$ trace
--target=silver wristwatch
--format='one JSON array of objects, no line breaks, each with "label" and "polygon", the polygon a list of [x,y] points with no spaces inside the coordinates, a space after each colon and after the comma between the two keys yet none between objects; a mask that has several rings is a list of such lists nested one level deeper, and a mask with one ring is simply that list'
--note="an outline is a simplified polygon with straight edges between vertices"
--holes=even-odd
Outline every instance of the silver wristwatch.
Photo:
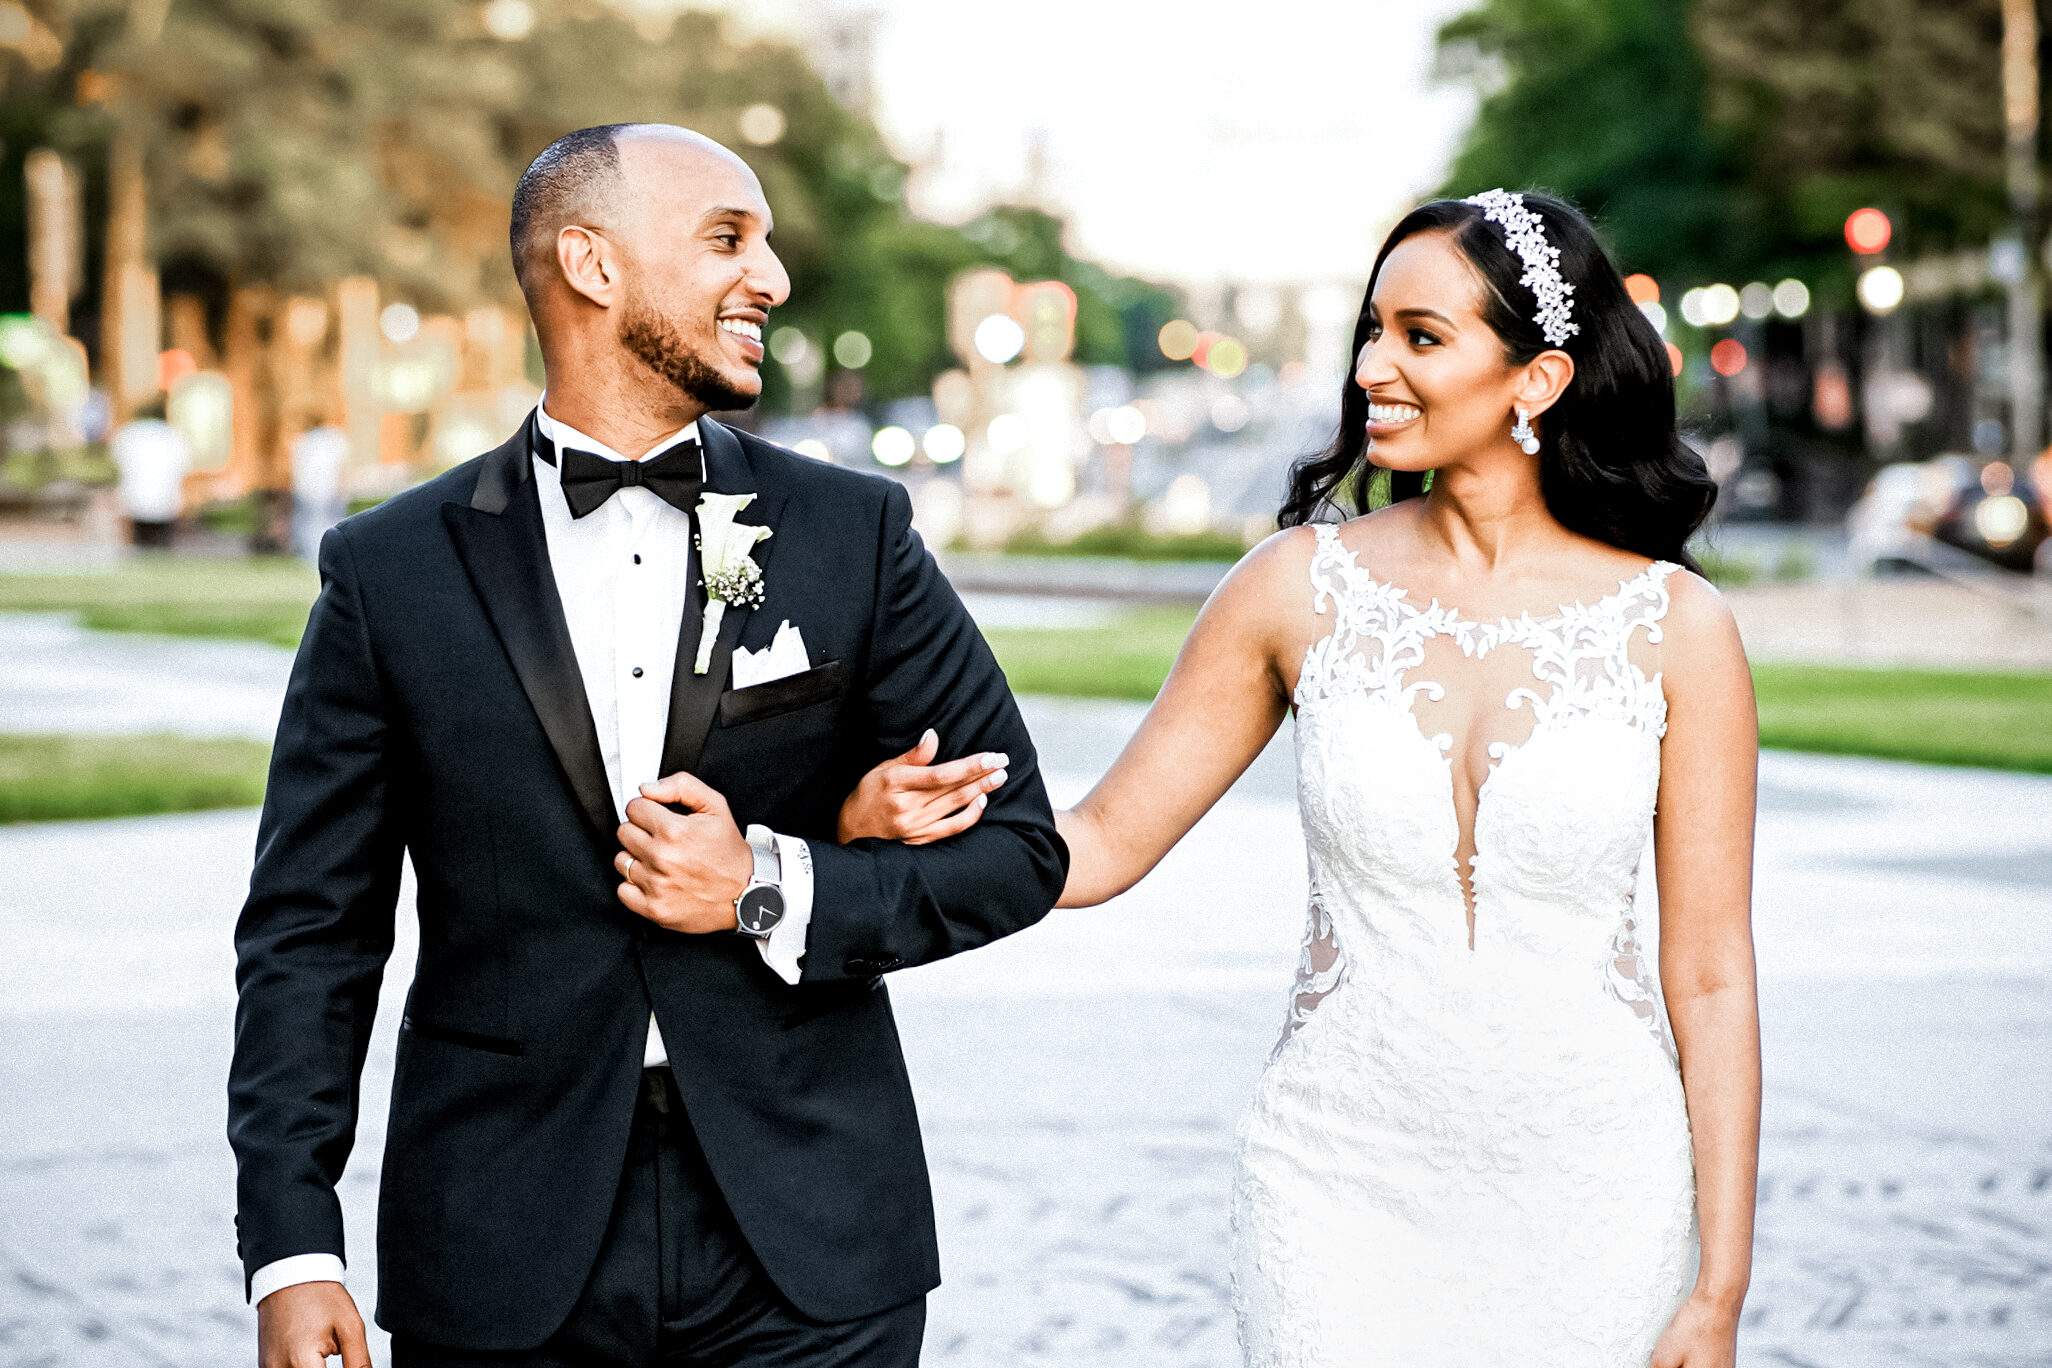
[{"label": "silver wristwatch", "polygon": [[782,921],[787,906],[781,888],[781,859],[775,835],[762,825],[751,825],[746,832],[746,840],[752,850],[754,865],[751,881],[736,901],[737,932],[759,940],[766,939]]}]

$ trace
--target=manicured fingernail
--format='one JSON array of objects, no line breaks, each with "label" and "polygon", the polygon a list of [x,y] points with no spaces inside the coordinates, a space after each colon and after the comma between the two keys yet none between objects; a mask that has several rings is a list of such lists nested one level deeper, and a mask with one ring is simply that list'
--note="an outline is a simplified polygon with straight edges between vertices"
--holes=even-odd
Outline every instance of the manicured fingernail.
[{"label": "manicured fingernail", "polygon": [[1000,786],[1006,781],[1007,773],[1004,769],[1000,769],[990,776],[990,781],[993,788]]},{"label": "manicured fingernail", "polygon": [[1001,770],[1008,766],[1009,758],[1006,753],[986,753],[983,757],[984,766],[990,769]]},{"label": "manicured fingernail", "polygon": [[922,743],[937,743],[937,733],[934,729],[930,728],[922,734]]},{"label": "manicured fingernail", "polygon": [[978,795],[974,803],[975,808],[980,811],[987,806],[987,796],[983,795]]}]

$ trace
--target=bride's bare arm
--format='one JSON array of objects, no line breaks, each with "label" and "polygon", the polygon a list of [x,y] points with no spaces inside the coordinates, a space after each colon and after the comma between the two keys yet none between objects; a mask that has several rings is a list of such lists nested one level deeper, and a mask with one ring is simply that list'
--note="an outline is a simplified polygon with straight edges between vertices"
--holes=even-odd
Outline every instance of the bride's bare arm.
[{"label": "bride's bare arm", "polygon": [[[1305,642],[1316,632],[1306,571],[1314,538],[1308,528],[1274,535],[1246,556],[1217,588],[1200,614],[1157,700],[1113,767],[1076,809],[1056,814],[1072,858],[1061,906],[1094,906],[1131,886],[1160,860],[1259,754],[1282,720]],[[1003,757],[974,757],[933,767],[933,751],[929,747],[877,766],[845,800],[840,815],[840,838],[936,839],[964,829],[981,816],[977,795],[1004,782]]]},{"label": "bride's bare arm", "polygon": [[1312,533],[1300,528],[1272,536],[1239,563],[1207,601],[1150,711],[1107,774],[1073,810],[1058,813],[1058,825],[1072,855],[1060,907],[1093,906],[1127,890],[1158,863],[1259,755],[1284,717],[1311,615],[1307,571]]},{"label": "bride's bare arm", "polygon": [[1660,662],[1669,706],[1668,731],[1662,746],[1655,840],[1660,909],[1660,969],[1665,998],[1679,1053],[1695,1157],[1702,1254],[1697,1284],[1652,1356],[1653,1368],[1725,1368],[1733,1362],[1736,1324],[1750,1278],[1757,1167],[1761,1074],[1751,899],[1757,768],[1757,720],[1750,673],[1732,615],[1712,588],[1691,575],[1675,575]]}]

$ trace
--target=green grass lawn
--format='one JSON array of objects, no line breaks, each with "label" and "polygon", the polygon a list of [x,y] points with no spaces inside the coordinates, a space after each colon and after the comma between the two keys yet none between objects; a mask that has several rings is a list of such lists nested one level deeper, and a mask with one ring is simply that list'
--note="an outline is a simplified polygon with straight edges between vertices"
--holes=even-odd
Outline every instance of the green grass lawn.
[{"label": "green grass lawn", "polygon": [[269,749],[257,741],[156,735],[104,737],[0,734],[0,823],[117,817],[257,805],[263,800]]},{"label": "green grass lawn", "polygon": [[[1763,664],[1754,667],[1763,745],[1776,748],[2052,773],[2052,673],[2035,674]],[[1154,698],[1194,617],[1188,608],[1139,609],[1108,626],[1065,631],[1002,629],[987,634],[998,657],[1017,691],[1143,700]]]},{"label": "green grass lawn", "polygon": [[138,557],[111,571],[93,573],[0,575],[0,611],[77,611],[86,626],[101,630],[257,640],[290,647],[298,643],[319,584],[314,568],[292,557],[215,561]]},{"label": "green grass lawn", "polygon": [[1763,745],[1785,749],[1876,756],[1940,764],[1978,766],[2052,773],[2052,673],[2033,674],[1764,664],[1754,666]]},{"label": "green grass lawn", "polygon": [[[1774,747],[2052,773],[2052,675],[1760,664],[1755,669],[1764,744]],[[132,561],[109,573],[0,576],[0,610],[78,611],[87,626],[107,630],[250,639],[296,645],[318,585],[315,571],[297,560],[195,561],[169,559]],[[1158,691],[1195,614],[1185,606],[1131,610],[1105,626],[1065,630],[996,629],[987,634],[1015,689],[1021,692],[1148,700]],[[21,820],[21,780],[8,778],[0,820]],[[123,812],[164,811],[219,803],[151,797],[152,806],[123,806]],[[232,802],[255,801],[261,792],[261,765],[250,765],[257,787],[234,790]],[[227,771],[197,770],[195,794]],[[201,748],[241,743],[191,742]],[[7,758],[9,776],[23,762]]]}]

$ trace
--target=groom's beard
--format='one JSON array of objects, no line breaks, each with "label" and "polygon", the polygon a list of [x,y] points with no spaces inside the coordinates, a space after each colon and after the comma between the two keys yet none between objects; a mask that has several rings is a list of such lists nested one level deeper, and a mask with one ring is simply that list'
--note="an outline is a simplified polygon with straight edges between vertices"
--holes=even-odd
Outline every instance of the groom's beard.
[{"label": "groom's beard", "polygon": [[621,345],[684,395],[716,413],[749,409],[758,397],[737,388],[697,354],[684,339],[681,329],[637,291],[629,295],[618,332]]}]

